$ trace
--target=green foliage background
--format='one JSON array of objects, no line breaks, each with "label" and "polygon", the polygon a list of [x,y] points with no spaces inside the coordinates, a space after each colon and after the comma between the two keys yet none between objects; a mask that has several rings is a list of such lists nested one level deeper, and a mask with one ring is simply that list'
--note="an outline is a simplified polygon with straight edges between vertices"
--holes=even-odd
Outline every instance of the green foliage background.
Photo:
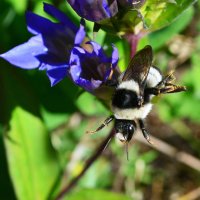
[{"label": "green foliage background", "polygon": [[[86,130],[93,129],[99,125],[110,112],[93,96],[87,93],[80,94],[81,90],[67,79],[52,88],[44,72],[35,70],[27,71],[14,67],[1,59],[0,64],[0,156],[1,163],[0,168],[1,177],[0,199],[14,199],[35,200],[54,199],[55,196],[67,182],[81,171],[87,158],[93,153],[101,140],[107,135],[111,128],[107,128],[97,135],[91,136],[85,134]],[[155,52],[155,65],[167,72],[170,68],[170,61],[175,62],[177,69],[177,82],[188,87],[188,92],[163,97],[155,106],[155,110],[148,121],[148,125],[153,135],[166,141],[197,157],[200,156],[199,144],[200,132],[200,38],[199,1],[192,6],[193,1],[180,0],[174,1],[158,1],[150,0],[141,10],[149,27],[149,34],[139,41],[138,49],[148,44],[152,45]],[[170,174],[171,169],[158,163],[163,161],[160,153],[138,142],[129,148],[130,162],[126,161],[123,148],[114,141],[99,159],[88,171],[78,184],[73,192],[68,196],[70,200],[89,199],[97,200],[101,199],[118,200],[138,199],[142,198],[147,199],[149,195],[154,196],[150,191],[154,189],[153,186],[161,180],[166,184],[163,179]],[[0,0],[0,54],[25,41],[31,36],[26,29],[25,18],[24,14],[27,9],[44,16],[48,16],[43,12],[42,0]],[[119,64],[121,69],[125,69],[130,59],[128,44],[123,40],[100,31],[96,41],[105,46],[112,42],[118,47],[120,54]],[[188,179],[185,183],[193,183],[190,188],[191,190],[198,186],[200,179],[199,173],[186,167],[180,168],[171,160],[167,158],[176,174],[183,172]],[[80,18],[70,8],[65,1],[48,0],[66,13],[78,24]],[[187,54],[181,58],[179,52],[174,52],[172,45],[183,36],[179,49],[187,49]],[[178,174],[170,189],[161,195],[162,199],[168,199],[179,180]],[[92,23],[87,21],[87,28],[92,38]],[[160,133],[160,124],[165,125],[164,134]],[[177,189],[178,193],[184,194],[190,190]],[[189,47],[183,42],[189,38]],[[155,116],[159,123],[155,124]],[[164,170],[168,171],[166,175]]]}]

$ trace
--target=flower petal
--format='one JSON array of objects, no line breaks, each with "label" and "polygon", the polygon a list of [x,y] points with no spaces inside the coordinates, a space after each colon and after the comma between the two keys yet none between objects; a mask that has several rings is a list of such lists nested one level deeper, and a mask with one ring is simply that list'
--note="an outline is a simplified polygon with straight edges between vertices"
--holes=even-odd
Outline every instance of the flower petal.
[{"label": "flower petal", "polygon": [[47,76],[49,77],[51,84],[51,86],[53,86],[59,82],[64,78],[67,76],[67,71],[68,65],[62,65],[64,66],[59,66],[52,68],[52,66],[46,66],[47,70]]},{"label": "flower petal", "polygon": [[43,43],[41,35],[38,35],[33,37],[27,42],[16,47],[3,54],[0,55],[0,56],[12,64],[17,66],[21,68],[28,69],[33,69],[39,67],[41,63],[35,56],[46,52],[47,50]]},{"label": "flower petal", "polygon": [[112,67],[116,67],[117,64],[119,59],[119,55],[118,50],[114,45],[113,43],[112,45],[113,50],[112,55],[112,59],[111,64],[112,62]]},{"label": "flower petal", "polygon": [[85,37],[86,33],[85,32],[85,25],[84,27],[85,23],[84,20],[81,20],[80,27],[77,33],[75,39],[75,43],[74,41],[75,45],[80,45],[83,41]]},{"label": "flower petal", "polygon": [[93,41],[90,41],[86,43],[93,45],[92,46],[93,48],[93,52],[94,52],[96,56],[97,54],[100,59],[101,57],[102,62],[106,62],[108,58],[106,56],[102,47],[100,47],[102,46],[97,43]]},{"label": "flower petal", "polygon": [[78,78],[80,79],[76,80],[76,84],[80,86],[86,90],[86,91],[91,92],[92,92],[101,85],[102,81],[98,80],[92,80],[94,79],[90,80],[87,80],[80,77]]},{"label": "flower petal", "polygon": [[43,3],[44,5],[44,11],[54,17],[54,18],[59,20],[59,22],[64,23],[62,24],[66,25],[75,32],[77,32],[78,29],[67,16],[68,15],[66,15],[62,12],[52,5],[47,3]]},{"label": "flower petal", "polygon": [[26,17],[27,25],[29,32],[31,32],[33,34],[49,34],[51,35],[52,30],[55,28],[56,24],[45,18],[33,13],[28,11],[27,13],[26,11]]},{"label": "flower petal", "polygon": [[54,66],[58,66],[66,64],[67,60],[67,58],[64,59],[66,60],[63,60],[59,58],[58,57],[58,56],[50,52],[47,52],[47,53],[36,56],[37,59],[42,63],[44,63],[50,65],[54,67]]},{"label": "flower petal", "polygon": [[74,82],[75,82],[79,79],[81,72],[81,66],[79,65],[73,65],[71,66],[70,67],[70,74]]}]

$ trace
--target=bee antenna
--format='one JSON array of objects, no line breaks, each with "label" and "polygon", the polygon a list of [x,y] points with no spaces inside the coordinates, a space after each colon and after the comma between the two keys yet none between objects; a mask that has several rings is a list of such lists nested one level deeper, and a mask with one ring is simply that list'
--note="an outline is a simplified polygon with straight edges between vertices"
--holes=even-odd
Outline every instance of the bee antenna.
[{"label": "bee antenna", "polygon": [[129,161],[129,157],[128,146],[128,142],[125,143],[125,148],[127,159],[127,161]]},{"label": "bee antenna", "polygon": [[105,150],[108,146],[108,145],[111,141],[112,138],[110,138],[105,145],[104,149],[103,150],[104,152]]}]

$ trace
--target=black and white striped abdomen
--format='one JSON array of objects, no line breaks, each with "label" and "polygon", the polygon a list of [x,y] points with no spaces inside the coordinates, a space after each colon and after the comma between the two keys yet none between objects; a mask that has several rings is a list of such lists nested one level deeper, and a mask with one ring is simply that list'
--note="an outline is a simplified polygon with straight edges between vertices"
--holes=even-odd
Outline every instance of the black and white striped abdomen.
[{"label": "black and white striped abdomen", "polygon": [[152,105],[151,103],[148,103],[142,106],[143,107],[138,107],[138,103],[137,99],[139,94],[139,87],[138,83],[133,80],[129,80],[121,83],[117,88],[112,100],[112,110],[116,119],[121,119],[132,120],[140,118],[138,119],[143,119],[147,116],[151,109]]}]

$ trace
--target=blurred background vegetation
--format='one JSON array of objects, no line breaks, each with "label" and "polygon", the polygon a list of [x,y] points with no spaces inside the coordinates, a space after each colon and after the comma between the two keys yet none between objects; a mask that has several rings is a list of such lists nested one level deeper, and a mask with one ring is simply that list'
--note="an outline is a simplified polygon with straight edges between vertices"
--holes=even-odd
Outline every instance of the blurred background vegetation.
[{"label": "blurred background vegetation", "polygon": [[[186,200],[200,199],[200,55],[200,2],[199,0],[170,25],[148,35],[139,42],[139,49],[148,44],[152,45],[154,52],[154,64],[166,72],[176,67],[176,74],[178,84],[187,86],[188,91],[184,93],[173,94],[162,97],[155,105],[147,120],[147,126],[155,146],[149,146],[138,134],[129,145],[129,161],[127,161],[124,147],[114,140],[87,172],[68,196],[69,200],[92,200],[107,199],[111,200],[146,199],[150,200],[171,199]],[[79,96],[81,89],[72,84],[70,80],[66,79],[52,88],[45,73],[37,70],[26,71],[12,66],[1,59],[0,64],[0,156],[1,163],[0,168],[1,179],[0,192],[0,198],[10,200],[14,199],[35,200],[54,199],[57,192],[82,170],[86,161],[95,151],[97,147],[113,127],[107,127],[99,133],[92,136],[85,134],[86,130],[95,129],[110,113],[95,97],[85,92]],[[42,0],[0,0],[0,53],[7,51],[13,47],[26,41],[30,36],[27,30],[24,13],[27,9],[44,16]],[[108,36],[101,30],[96,40],[105,46],[110,45],[111,41],[119,47],[120,57],[119,64],[122,70],[126,67],[130,59],[128,45],[125,41]],[[78,25],[79,19],[64,0],[51,0],[50,2],[71,16]],[[92,25],[88,21],[87,28],[92,36]]]}]

